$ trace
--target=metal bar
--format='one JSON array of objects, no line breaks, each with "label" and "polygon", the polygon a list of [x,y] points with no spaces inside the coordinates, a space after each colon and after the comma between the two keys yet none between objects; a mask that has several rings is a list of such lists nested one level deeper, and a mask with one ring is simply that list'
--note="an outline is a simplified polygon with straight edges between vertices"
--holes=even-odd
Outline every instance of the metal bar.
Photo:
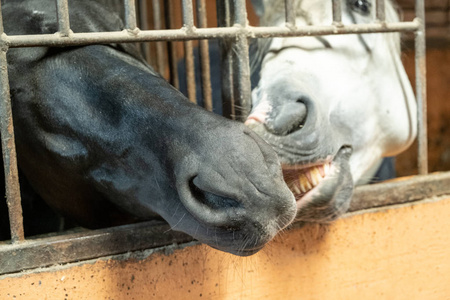
[{"label": "metal bar", "polygon": [[296,25],[296,10],[294,4],[294,0],[285,0],[285,12],[286,26],[289,28],[294,28]]},{"label": "metal bar", "polygon": [[[179,89],[178,67],[177,65],[178,61],[176,48],[174,42],[167,42],[168,59],[170,76],[170,82],[175,88]],[[164,5],[166,28],[174,28],[173,19],[173,0],[167,0],[163,1]]]},{"label": "metal bar", "polygon": [[[138,5],[139,3],[139,28],[144,29],[142,30],[147,30],[149,29],[148,8],[147,4],[147,0],[139,0]],[[151,59],[151,54],[150,47],[149,43],[141,43],[140,45],[142,53],[143,53],[144,57],[149,64]]]},{"label": "metal bar", "polygon": [[318,26],[303,26],[292,29],[288,29],[285,27],[253,27],[249,26],[245,27],[205,28],[198,28],[194,31],[189,33],[182,29],[160,30],[152,30],[140,31],[135,34],[131,34],[127,31],[113,32],[104,32],[74,33],[65,39],[52,34],[34,35],[3,35],[0,39],[7,43],[10,48],[19,47],[50,46],[48,47],[69,46],[76,46],[97,43],[95,44],[159,41],[180,41],[202,39],[233,38],[240,34],[250,38],[257,38],[328,35],[370,33],[408,31],[412,32],[417,30],[421,24],[417,19],[411,22],[401,22],[381,24],[351,24],[340,27],[326,25]]},{"label": "metal bar", "polygon": [[[1,83],[0,90],[0,122],[1,142],[5,179],[6,202],[8,207],[9,215],[11,238],[12,242],[16,243],[24,241],[24,235],[23,220],[18,172],[15,142],[13,121],[10,94],[6,53],[9,48],[3,42],[1,43],[0,60],[1,75],[0,82]],[[0,3],[0,35],[4,34],[3,22]]]},{"label": "metal bar", "polygon": [[1,134],[5,180],[5,185],[7,202],[9,213],[11,235],[11,239],[14,243],[24,241],[24,235],[22,209],[21,202],[20,189],[18,177],[18,172],[14,133],[11,104],[8,78],[7,61],[6,54],[7,48],[3,46],[0,52],[1,80],[0,120]]},{"label": "metal bar", "polygon": [[333,24],[336,26],[342,26],[342,7],[341,0],[332,0],[332,8]]},{"label": "metal bar", "polygon": [[[251,93],[250,70],[248,40],[246,34],[239,34],[237,37],[233,46],[233,51],[234,57],[233,62],[235,71],[234,74],[234,89],[233,96],[234,94],[235,116],[236,120],[245,121],[251,109]],[[248,24],[247,13],[245,0],[234,0],[234,8],[235,16],[234,23],[239,25],[245,28]]]},{"label": "metal bar", "polygon": [[[195,71],[194,59],[193,44],[190,39],[184,42],[184,50],[186,70],[186,77],[188,97],[191,102],[196,103],[196,94]],[[189,34],[193,33],[194,29],[194,22],[193,11],[192,0],[182,0],[182,12],[183,26],[185,31]]]},{"label": "metal bar", "polygon": [[[165,74],[166,72],[166,67],[164,51],[164,46],[162,42],[156,42],[156,51],[157,67],[157,71],[161,74]],[[152,2],[154,26],[155,31],[156,30],[161,30],[162,28],[161,13],[160,1],[158,0],[153,0]]]},{"label": "metal bar", "polygon": [[[27,239],[27,243],[23,243],[15,245],[0,243],[0,274],[19,272],[28,269],[73,262],[134,251],[184,243],[192,241],[192,237],[180,232],[171,231],[168,224],[153,221],[105,229],[91,230],[80,233],[36,239]],[[411,203],[432,197],[450,194],[450,172],[432,174],[425,176],[416,176],[403,181],[361,186],[356,188],[349,212],[402,203]]]},{"label": "metal bar", "polygon": [[153,248],[170,245],[174,243],[184,243],[192,241],[193,238],[183,233],[170,230],[170,226],[162,222],[146,222],[136,224],[128,225],[105,229],[95,230],[90,230],[85,232],[45,238],[33,239],[27,239],[27,243],[23,243],[15,245],[5,244],[0,244],[0,274],[4,274],[11,273],[33,268],[44,267],[52,265],[96,258],[111,255]]},{"label": "metal bar", "polygon": [[137,28],[136,13],[135,0],[126,0],[124,1],[125,15],[125,28],[129,30],[133,31]]},{"label": "metal bar", "polygon": [[[202,92],[203,101],[203,105],[205,109],[211,111],[213,110],[212,101],[212,94],[210,72],[210,64],[209,49],[209,45],[207,40],[199,40],[199,51],[200,57]],[[199,28],[207,28],[206,7],[205,0],[197,0],[197,18]]]},{"label": "metal bar", "polygon": [[68,8],[68,0],[56,0],[57,13],[58,25],[58,31],[62,37],[68,37],[70,33],[69,11]]},{"label": "metal bar", "polygon": [[349,210],[350,212],[382,206],[406,203],[444,195],[450,195],[450,172],[444,172],[425,175],[414,176],[407,179],[396,180],[389,182],[359,186],[355,190]]},{"label": "metal bar", "polygon": [[[233,119],[235,115],[234,107],[233,84],[233,56],[231,43],[229,39],[223,38],[219,40],[220,48],[221,74],[222,114],[224,117]],[[218,26],[222,32],[230,28],[238,29],[235,27],[231,27],[231,22],[232,8],[230,4],[230,0],[225,0],[223,1],[217,1],[217,18]]]},{"label": "metal bar", "polygon": [[234,93],[233,91],[234,99],[234,109],[235,119],[241,121],[245,121],[251,109],[251,91],[250,72],[248,52],[248,39],[244,36],[239,36],[236,40],[236,42],[233,46],[233,51],[234,57],[233,62],[235,71],[234,74]]},{"label": "metal bar", "polygon": [[185,65],[186,67],[186,75],[187,91],[189,100],[193,103],[196,103],[196,89],[195,74],[194,55],[193,48],[193,44],[191,40],[184,42]]},{"label": "metal bar", "polygon": [[183,25],[188,31],[193,29],[194,24],[194,18],[193,9],[192,0],[182,0],[182,13]]},{"label": "metal bar", "polygon": [[385,0],[376,0],[376,19],[380,22],[385,22]]},{"label": "metal bar", "polygon": [[234,0],[234,23],[239,25],[243,27],[246,27],[248,22],[247,15],[246,7],[246,3],[245,0]]},{"label": "metal bar", "polygon": [[415,34],[415,65],[416,87],[416,95],[418,107],[418,170],[419,174],[427,174],[428,172],[427,125],[427,105],[426,82],[426,47],[425,24],[425,9],[423,0],[416,0],[416,17],[415,21],[418,21],[419,25],[419,29]]}]

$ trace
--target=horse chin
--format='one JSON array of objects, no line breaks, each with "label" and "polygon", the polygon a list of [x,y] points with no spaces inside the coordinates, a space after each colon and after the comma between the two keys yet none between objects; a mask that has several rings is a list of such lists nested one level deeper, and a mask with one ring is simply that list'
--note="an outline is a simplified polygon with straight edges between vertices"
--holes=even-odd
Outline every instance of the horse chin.
[{"label": "horse chin", "polygon": [[297,213],[296,220],[306,222],[315,222],[324,223],[332,221],[347,211],[351,201],[354,185],[350,170],[349,161],[352,151],[350,147],[342,147],[332,160],[320,164],[312,165],[283,165],[283,174],[288,185],[295,196],[297,204]]}]

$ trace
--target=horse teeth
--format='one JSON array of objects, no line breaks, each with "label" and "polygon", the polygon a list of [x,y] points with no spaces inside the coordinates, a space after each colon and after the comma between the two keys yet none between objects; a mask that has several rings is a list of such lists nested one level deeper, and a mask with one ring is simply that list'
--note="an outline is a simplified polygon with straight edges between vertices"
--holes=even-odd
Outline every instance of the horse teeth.
[{"label": "horse teeth", "polygon": [[299,177],[299,184],[300,190],[304,193],[305,193],[313,188],[307,177],[305,174],[300,174]]},{"label": "horse teeth", "polygon": [[300,194],[302,193],[295,183],[293,183],[290,187],[291,191],[292,189],[296,194]]},{"label": "horse teeth", "polygon": [[308,178],[313,186],[317,186],[322,178],[322,177],[318,168],[317,167],[312,167],[308,173],[309,174]]}]

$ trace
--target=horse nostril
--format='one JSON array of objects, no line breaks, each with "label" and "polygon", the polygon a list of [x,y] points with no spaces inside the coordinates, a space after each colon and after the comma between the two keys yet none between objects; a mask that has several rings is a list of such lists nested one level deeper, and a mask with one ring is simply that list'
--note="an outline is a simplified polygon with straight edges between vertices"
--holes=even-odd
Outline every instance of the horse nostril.
[{"label": "horse nostril", "polygon": [[196,185],[194,179],[191,183],[191,189],[192,193],[197,200],[198,201],[204,204],[208,207],[214,210],[220,210],[229,208],[234,207],[238,207],[240,206],[239,202],[231,198],[226,197],[222,196],[203,190]]},{"label": "horse nostril", "polygon": [[198,177],[195,177],[189,181],[189,188],[191,196],[191,201],[185,203],[185,207],[193,214],[193,216],[205,224],[209,226],[233,228],[240,225],[245,215],[241,203],[233,197],[229,197],[221,195],[212,190],[211,187],[203,187],[201,183],[198,179]]},{"label": "horse nostril", "polygon": [[274,134],[282,136],[287,135],[298,130],[302,128],[305,122],[307,114],[307,110],[306,105],[302,102],[298,101],[280,105],[273,108],[271,112],[266,121],[265,125],[268,131]]}]

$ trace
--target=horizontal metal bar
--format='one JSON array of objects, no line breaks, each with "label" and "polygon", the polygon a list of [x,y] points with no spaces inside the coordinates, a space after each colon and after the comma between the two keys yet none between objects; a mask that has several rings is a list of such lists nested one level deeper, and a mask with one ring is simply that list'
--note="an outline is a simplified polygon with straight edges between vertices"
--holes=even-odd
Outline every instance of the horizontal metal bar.
[{"label": "horizontal metal bar", "polygon": [[[90,259],[133,251],[160,247],[176,243],[180,244],[192,241],[192,237],[180,232],[171,231],[169,225],[155,221],[128,225],[106,229],[96,230],[47,238],[29,239],[24,243],[13,245],[0,242],[0,274],[14,273],[29,269]],[[350,209],[352,212],[369,208],[416,201],[429,198],[435,196],[450,195],[450,172],[418,176],[399,181],[361,186],[356,189]]]},{"label": "horizontal metal bar", "polygon": [[412,202],[436,196],[450,195],[450,172],[444,172],[440,173],[434,173],[426,175],[419,175],[408,178],[410,179],[403,178],[383,183],[360,186],[355,191],[352,202],[350,206],[349,212],[378,207]]},{"label": "horizontal metal bar", "polygon": [[133,251],[148,249],[169,245],[175,243],[185,243],[193,240],[193,238],[183,233],[170,230],[170,226],[160,221],[158,222],[147,222],[98,230],[92,230],[47,238],[27,239],[27,242],[15,245],[7,244],[0,244],[0,274],[5,274],[33,268],[42,267],[58,264],[90,259]]},{"label": "horizontal metal bar", "polygon": [[237,26],[221,28],[196,28],[189,32],[184,29],[156,30],[135,31],[131,33],[126,30],[118,32],[106,32],[74,33],[69,35],[69,37],[61,37],[56,34],[34,35],[5,35],[1,36],[0,41],[5,42],[10,48],[19,47],[48,46],[75,46],[96,43],[121,43],[134,42],[157,41],[178,41],[202,39],[232,38],[240,35],[249,38],[260,38],[281,37],[306,36],[370,33],[386,32],[407,31],[417,31],[421,23],[415,20],[411,22],[400,22],[381,24],[352,24],[339,27],[331,25],[315,26],[306,26],[293,28],[283,27],[255,27],[249,26],[245,27]]}]

